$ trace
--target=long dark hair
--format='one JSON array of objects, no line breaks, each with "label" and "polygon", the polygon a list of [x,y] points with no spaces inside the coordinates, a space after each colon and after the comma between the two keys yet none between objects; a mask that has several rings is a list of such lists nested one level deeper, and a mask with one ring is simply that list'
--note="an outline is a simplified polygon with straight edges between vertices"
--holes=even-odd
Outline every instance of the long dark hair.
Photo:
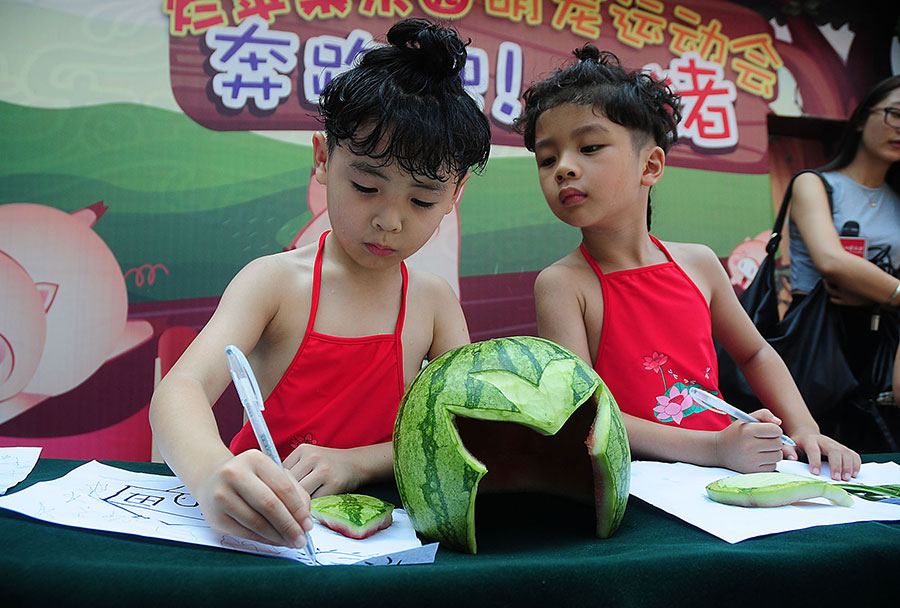
[{"label": "long dark hair", "polygon": [[320,95],[319,112],[330,150],[336,145],[345,146],[353,153],[389,163],[396,161],[401,168],[412,175],[443,181],[447,175],[461,179],[469,169],[482,170],[488,161],[491,135],[489,121],[474,99],[465,92],[460,76],[467,59],[466,46],[455,30],[434,24],[428,20],[415,18],[399,21],[391,27],[387,35],[388,43],[365,52],[354,67],[334,78]]},{"label": "long dark hair", "polygon": [[[882,101],[894,90],[900,87],[900,74],[885,79],[876,84],[860,102],[848,120],[839,143],[835,157],[820,168],[819,171],[835,171],[848,165],[853,161],[857,153],[861,139],[862,128],[874,107]],[[886,181],[895,191],[900,192],[900,162],[896,162],[891,165],[886,177]]]}]

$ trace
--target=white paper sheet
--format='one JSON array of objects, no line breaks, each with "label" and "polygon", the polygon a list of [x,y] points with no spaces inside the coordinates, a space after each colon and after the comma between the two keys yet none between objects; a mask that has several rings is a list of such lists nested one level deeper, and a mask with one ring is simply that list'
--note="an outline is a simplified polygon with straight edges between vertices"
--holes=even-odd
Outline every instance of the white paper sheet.
[{"label": "white paper sheet", "polygon": [[[766,508],[751,508],[720,504],[711,500],[705,490],[706,485],[716,480],[737,474],[729,469],[701,467],[688,464],[636,461],[632,463],[631,482],[631,494],[694,525],[730,543],[735,543],[753,537],[817,526],[866,521],[900,520],[900,505],[868,501],[854,497],[854,505],[850,507],[835,506],[825,499],[813,499],[782,507]],[[874,485],[900,483],[900,464],[892,463],[863,463],[860,475],[850,483]],[[813,477],[807,464],[794,461],[782,461],[777,467],[780,472]],[[823,463],[822,472],[818,477],[825,481],[831,481],[827,463]]]},{"label": "white paper sheet", "polygon": [[[70,526],[136,535],[217,547],[291,559],[311,566],[306,550],[266,545],[216,532],[206,523],[196,502],[176,477],[131,472],[92,461],[80,466],[58,480],[38,483],[18,492],[0,498],[0,507],[48,522]],[[317,523],[311,532],[319,565],[395,565],[433,562],[438,543],[423,546],[416,536],[407,514],[401,509],[394,509],[393,524],[364,540],[349,539]]]},{"label": "white paper sheet", "polygon": [[36,464],[42,449],[41,447],[8,447],[0,449],[0,495],[4,494],[10,488],[26,478]]}]

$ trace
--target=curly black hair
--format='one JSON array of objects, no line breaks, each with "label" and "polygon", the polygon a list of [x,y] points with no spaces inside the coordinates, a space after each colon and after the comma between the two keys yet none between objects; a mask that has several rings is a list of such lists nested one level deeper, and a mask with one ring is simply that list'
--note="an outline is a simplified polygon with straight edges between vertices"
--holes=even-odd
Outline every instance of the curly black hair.
[{"label": "curly black hair", "polygon": [[610,120],[627,128],[644,134],[641,144],[651,137],[666,153],[677,140],[677,124],[681,121],[680,97],[665,84],[647,73],[639,70],[630,71],[625,69],[613,53],[599,50],[590,43],[572,52],[578,60],[567,67],[558,69],[549,77],[530,86],[524,94],[525,105],[522,114],[516,121],[516,129],[523,135],[526,149],[534,151],[536,121],[544,111],[565,103],[591,106],[599,110]]},{"label": "curly black hair", "polygon": [[435,24],[425,19],[414,18],[400,21],[391,27],[387,35],[387,43],[364,53],[353,68],[335,77],[325,88],[320,97],[319,112],[330,151],[337,145],[344,146],[354,154],[367,156],[387,164],[394,162],[412,175],[446,182],[449,174],[460,181],[469,170],[482,171],[489,157],[491,133],[489,121],[474,99],[464,90],[460,75],[466,61],[466,47],[471,41],[463,42],[455,30]]},{"label": "curly black hair", "polygon": [[[675,93],[663,82],[644,71],[624,69],[614,53],[599,50],[590,43],[573,51],[577,61],[566,67],[557,69],[549,77],[530,86],[523,95],[525,102],[522,114],[515,122],[515,129],[523,135],[525,146],[530,151],[534,152],[536,123],[543,112],[566,103],[589,106],[602,113],[611,121],[631,130],[633,146],[638,150],[651,140],[666,153],[677,140],[677,126],[682,117],[680,96]],[[647,228],[650,229],[651,206],[648,194]]]}]

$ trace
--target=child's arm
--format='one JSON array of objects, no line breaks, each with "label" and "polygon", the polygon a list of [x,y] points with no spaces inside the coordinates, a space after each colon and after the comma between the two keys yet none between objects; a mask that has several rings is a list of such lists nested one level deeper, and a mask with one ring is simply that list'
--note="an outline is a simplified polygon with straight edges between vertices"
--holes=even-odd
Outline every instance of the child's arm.
[{"label": "child's arm", "polygon": [[[285,460],[285,466],[312,497],[348,492],[368,483],[390,479],[393,475],[392,442],[347,449],[333,449],[306,444],[299,446]],[[451,287],[442,279],[429,273],[410,271],[410,285],[403,334],[404,350],[411,349],[422,354],[413,357],[419,367],[425,355],[431,360],[451,349],[470,342],[465,318],[458,300]],[[412,381],[417,368],[404,370],[407,384]],[[364,395],[360,400],[361,406],[365,404]]]},{"label": "child's arm", "polygon": [[[713,252],[706,247],[695,246],[690,248],[691,267],[702,290],[708,290],[713,334],[741,369],[753,390],[762,403],[783,421],[784,430],[808,456],[811,472],[818,475],[822,456],[828,457],[833,479],[847,479],[858,474],[861,464],[859,454],[832,439],[821,434],[818,426],[809,411],[788,369],[778,354],[761,336],[740,304],[721,264]],[[785,446],[784,453],[791,458],[797,457],[793,449]]]},{"label": "child's arm", "polygon": [[538,335],[566,347],[591,365],[593,360],[590,350],[585,323],[585,311],[583,298],[579,298],[578,291],[575,287],[578,283],[578,273],[562,261],[546,268],[537,275],[534,287],[535,304]]},{"label": "child's arm", "polygon": [[308,494],[274,462],[256,449],[234,456],[221,440],[211,408],[231,379],[224,356],[225,345],[234,344],[246,352],[251,352],[277,309],[277,299],[272,297],[273,285],[278,285],[279,264],[270,259],[261,259],[250,263],[234,278],[225,291],[212,318],[157,387],[151,400],[150,417],[155,439],[166,462],[191,492],[200,505],[205,519],[216,529],[226,533],[268,543],[300,547],[306,543],[303,531],[312,528]]}]

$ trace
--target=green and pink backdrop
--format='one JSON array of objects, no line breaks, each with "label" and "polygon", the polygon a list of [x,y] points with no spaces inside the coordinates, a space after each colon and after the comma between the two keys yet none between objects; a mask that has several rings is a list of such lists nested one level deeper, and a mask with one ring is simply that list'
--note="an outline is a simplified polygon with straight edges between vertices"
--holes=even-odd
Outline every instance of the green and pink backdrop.
[{"label": "green and pink backdrop", "polygon": [[[662,183],[654,189],[653,232],[662,239],[705,242],[719,254],[739,291],[754,274],[772,218],[772,200],[791,171],[823,153],[803,141],[821,141],[851,110],[861,92],[898,69],[897,7],[889,8],[883,21],[826,15],[832,22],[788,10],[791,2],[693,0],[0,0],[0,445],[40,445],[50,457],[146,460],[152,455],[147,409],[154,384],[208,319],[229,279],[250,259],[309,242],[329,226],[322,187],[311,182],[311,132],[318,128],[314,103],[322,87],[400,18],[416,16],[451,22],[472,43],[463,81],[491,120],[494,148],[486,171],[469,181],[454,211],[426,247],[409,262],[445,275],[461,298],[474,340],[536,333],[531,289],[537,272],[576,246],[580,235],[550,214],[538,189],[535,164],[512,127],[525,87],[571,57],[571,50],[589,42],[616,53],[626,65],[655,71],[683,95],[685,118]],[[242,419],[231,389],[215,407],[223,436],[235,433]]]}]

